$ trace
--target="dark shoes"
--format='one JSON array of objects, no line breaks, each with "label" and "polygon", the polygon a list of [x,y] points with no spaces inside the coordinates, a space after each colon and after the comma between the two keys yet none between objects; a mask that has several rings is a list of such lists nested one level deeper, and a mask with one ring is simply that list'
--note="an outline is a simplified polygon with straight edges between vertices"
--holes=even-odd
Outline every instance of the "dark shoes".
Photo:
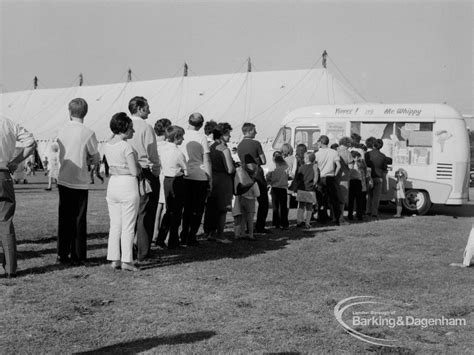
[{"label": "dark shoes", "polygon": [[261,229],[257,229],[255,230],[255,234],[272,234],[272,233],[269,229],[263,228]]}]

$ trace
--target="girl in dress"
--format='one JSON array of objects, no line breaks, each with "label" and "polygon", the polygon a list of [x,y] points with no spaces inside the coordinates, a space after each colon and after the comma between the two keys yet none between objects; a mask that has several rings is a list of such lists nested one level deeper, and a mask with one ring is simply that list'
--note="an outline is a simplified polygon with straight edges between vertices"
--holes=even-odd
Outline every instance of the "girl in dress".
[{"label": "girl in dress", "polygon": [[404,198],[405,200],[405,184],[407,177],[407,172],[403,169],[399,169],[395,172],[395,176],[397,180],[397,182],[395,187],[396,193],[396,213],[394,216],[395,218],[399,218],[401,217],[402,209],[402,202]]},{"label": "girl in dress", "polygon": [[110,127],[114,135],[110,141],[106,143],[105,152],[109,166],[109,170],[111,177],[108,185],[106,198],[110,217],[110,226],[107,255],[107,260],[111,260],[113,268],[131,271],[138,271],[139,269],[133,264],[133,244],[135,232],[135,226],[139,204],[139,191],[137,177],[140,171],[136,153],[127,140],[133,137],[134,132],[132,120],[123,111],[114,115],[110,122]]}]

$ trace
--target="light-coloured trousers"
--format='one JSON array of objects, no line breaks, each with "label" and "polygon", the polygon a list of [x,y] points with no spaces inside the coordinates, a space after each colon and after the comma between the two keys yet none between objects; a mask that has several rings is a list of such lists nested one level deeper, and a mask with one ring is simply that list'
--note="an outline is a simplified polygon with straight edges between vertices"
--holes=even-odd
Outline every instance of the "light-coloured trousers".
[{"label": "light-coloured trousers", "polygon": [[107,260],[116,261],[120,260],[129,263],[133,262],[133,244],[135,232],[135,228],[139,204],[139,195],[137,178],[129,175],[113,175],[110,180],[108,186],[106,199],[107,201],[110,219],[110,225],[107,255]]}]

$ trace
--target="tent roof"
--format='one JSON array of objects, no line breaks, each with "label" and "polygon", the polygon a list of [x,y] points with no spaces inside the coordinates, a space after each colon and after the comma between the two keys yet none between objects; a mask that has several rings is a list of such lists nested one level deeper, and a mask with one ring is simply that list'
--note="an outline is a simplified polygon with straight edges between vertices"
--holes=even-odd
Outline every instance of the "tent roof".
[{"label": "tent roof", "polygon": [[88,103],[90,108],[83,124],[94,130],[99,140],[105,140],[110,137],[109,122],[112,115],[117,112],[128,112],[128,101],[135,96],[142,96],[148,99],[151,111],[148,122],[153,125],[159,118],[167,117],[175,124],[186,127],[188,116],[193,112],[201,112],[206,120],[224,121],[230,123],[234,129],[232,135],[232,141],[240,140],[241,135],[240,126],[245,122],[254,122],[257,126],[258,134],[257,138],[262,141],[273,139],[285,114],[291,110],[303,106],[323,104],[345,104],[363,102],[363,98],[345,86],[325,69],[298,70],[240,73],[195,77],[183,77],[102,85],[23,91],[0,94],[1,113],[19,123],[33,133],[38,140],[51,140],[57,135],[58,129],[68,120],[68,102],[74,98],[82,96]]}]

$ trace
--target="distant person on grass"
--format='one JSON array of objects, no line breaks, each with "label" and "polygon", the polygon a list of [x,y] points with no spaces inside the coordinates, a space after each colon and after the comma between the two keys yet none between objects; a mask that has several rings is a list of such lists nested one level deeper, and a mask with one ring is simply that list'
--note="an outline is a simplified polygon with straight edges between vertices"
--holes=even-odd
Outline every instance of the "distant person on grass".
[{"label": "distant person on grass", "polygon": [[[0,115],[0,240],[3,248],[3,252],[0,256],[0,260],[5,270],[7,278],[16,276],[17,262],[16,237],[13,222],[16,204],[13,182],[11,175],[16,169],[18,165],[34,152],[36,147],[36,143],[33,135],[19,125]],[[15,155],[15,148],[17,142],[21,143],[24,148]]]},{"label": "distant person on grass", "polygon": [[106,198],[109,212],[110,221],[110,225],[107,254],[107,260],[111,261],[112,268],[130,271],[139,271],[133,262],[133,246],[136,222],[140,198],[138,189],[137,178],[141,170],[137,160],[137,154],[127,140],[133,136],[134,132],[132,120],[123,111],[114,115],[110,122],[110,128],[114,135],[112,139],[105,144],[105,152],[109,165],[109,170],[111,177],[108,185]]},{"label": "distant person on grass", "polygon": [[143,192],[140,196],[140,203],[138,213],[136,231],[136,235],[137,257],[138,261],[143,261],[150,256],[150,249],[153,236],[156,213],[159,200],[160,186],[159,178],[160,170],[160,163],[157,151],[156,137],[153,128],[145,122],[151,112],[147,101],[144,97],[136,96],[130,100],[128,107],[132,117],[133,126],[135,131],[134,136],[127,141],[137,152],[139,164],[142,170],[139,179]]},{"label": "distant person on grass", "polygon": [[48,176],[48,187],[44,190],[49,191],[53,190],[52,189],[52,185],[53,181],[57,184],[57,180],[58,178],[60,165],[59,158],[59,146],[56,144],[58,143],[54,143],[50,146],[49,151],[50,149],[49,158],[49,168],[47,172]]},{"label": "distant person on grass", "polygon": [[83,125],[84,118],[88,111],[87,102],[81,98],[75,98],[69,104],[70,121],[59,131],[58,137],[60,168],[58,178],[59,199],[58,222],[58,261],[65,264],[69,263],[80,264],[86,260],[87,248],[87,222],[86,217],[87,211],[89,182],[88,165],[97,164],[100,158],[98,151],[98,143],[95,133]]},{"label": "distant person on grass", "polygon": [[255,139],[257,132],[254,124],[246,122],[242,127],[242,132],[244,137],[237,147],[238,155],[242,165],[252,164],[256,164],[257,169],[255,177],[259,190],[260,194],[258,198],[258,203],[257,218],[255,232],[260,234],[271,233],[265,226],[267,216],[269,207],[269,202],[268,198],[267,185],[262,166],[266,164],[266,158],[261,143]]}]

